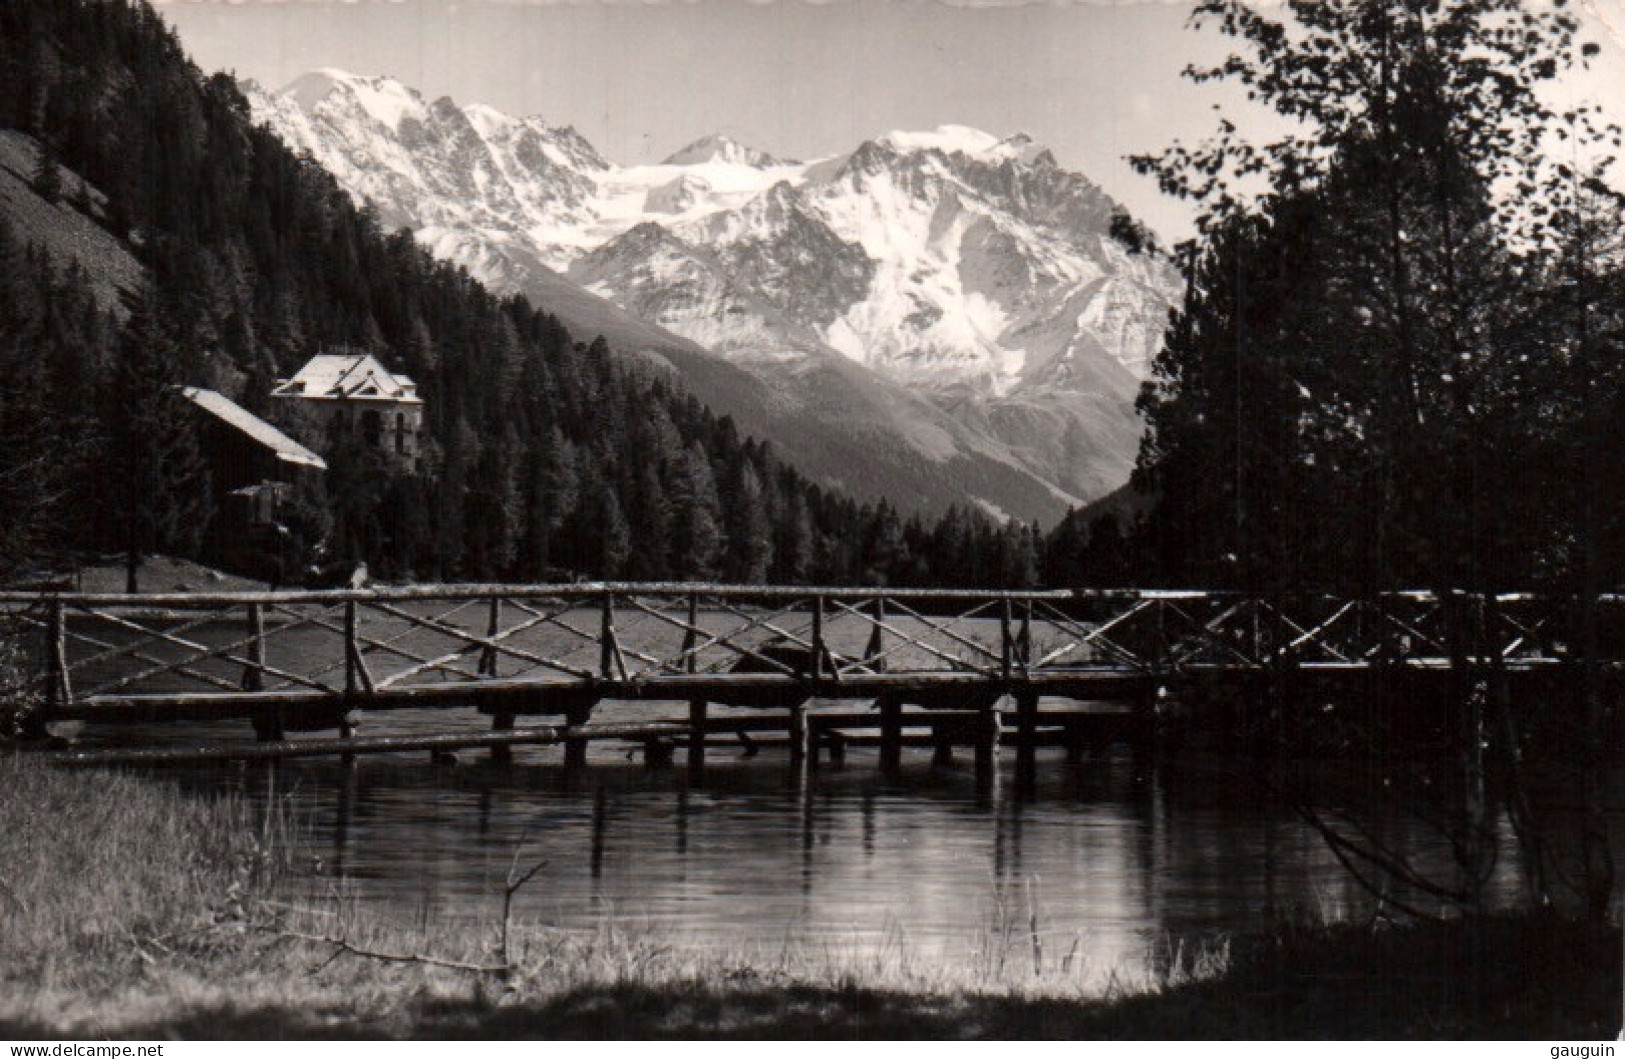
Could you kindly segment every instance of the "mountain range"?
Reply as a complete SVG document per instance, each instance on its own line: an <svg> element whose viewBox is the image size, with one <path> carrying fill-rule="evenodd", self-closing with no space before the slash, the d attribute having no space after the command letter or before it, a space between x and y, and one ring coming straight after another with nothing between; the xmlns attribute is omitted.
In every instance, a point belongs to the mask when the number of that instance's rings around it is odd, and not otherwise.
<svg viewBox="0 0 1625 1059"><path fill-rule="evenodd" d="M525 293L580 334L603 334L615 348L676 371L694 394L762 438L814 479L863 498L886 498L904 510L929 510L968 500L997 515L1049 520L1122 484L1132 465L1140 429L1131 404L1180 291L1176 271L1160 253L1130 247L1111 235L1117 205L1089 179L1060 167L1051 153L1025 136L997 137L965 127L888 133L843 154L806 162L786 160L718 135L695 141L658 165L614 166L573 129L442 98L432 101L393 79L320 70L276 92L244 85L256 118L327 168L388 227L410 227L423 245L500 291Z"/></svg>

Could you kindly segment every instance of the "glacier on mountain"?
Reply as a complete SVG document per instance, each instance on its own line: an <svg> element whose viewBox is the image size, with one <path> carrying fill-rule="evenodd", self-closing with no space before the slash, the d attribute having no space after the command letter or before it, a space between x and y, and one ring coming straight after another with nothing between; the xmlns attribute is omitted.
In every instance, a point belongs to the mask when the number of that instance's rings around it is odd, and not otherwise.
<svg viewBox="0 0 1625 1059"><path fill-rule="evenodd" d="M1132 464L1140 430L1131 405L1179 292L1177 274L1163 256L1131 253L1107 234L1115 204L1093 182L1059 167L1051 153L1023 134L1002 138L963 126L885 133L842 155L805 162L785 161L720 135L697 140L657 165L614 166L571 128L442 99L431 102L396 81L325 70L298 79L278 94L246 86L256 116L327 166L351 193L374 204L384 224L411 226L428 247L501 290L523 290L546 271L556 272L632 313L784 384L807 365L837 355L930 399L1001 459L1017 462L1068 502L1088 499L1121 484Z"/></svg>

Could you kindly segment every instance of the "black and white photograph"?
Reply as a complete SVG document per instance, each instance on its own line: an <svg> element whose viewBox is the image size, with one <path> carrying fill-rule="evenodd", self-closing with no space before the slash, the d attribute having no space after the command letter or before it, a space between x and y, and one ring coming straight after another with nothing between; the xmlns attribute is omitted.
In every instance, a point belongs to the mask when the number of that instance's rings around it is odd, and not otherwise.
<svg viewBox="0 0 1625 1059"><path fill-rule="evenodd" d="M530 1040L1523 1041L1529 1056L1608 1056L1625 1041L1625 149L1625 0L0 0L0 1034L14 1054L166 1056L163 1043L94 1054L67 1042Z"/></svg>

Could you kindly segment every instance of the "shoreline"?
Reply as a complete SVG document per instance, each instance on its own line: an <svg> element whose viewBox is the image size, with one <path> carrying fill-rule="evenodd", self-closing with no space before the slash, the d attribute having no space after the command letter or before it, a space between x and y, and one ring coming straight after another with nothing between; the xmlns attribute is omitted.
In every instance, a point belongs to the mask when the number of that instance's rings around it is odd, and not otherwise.
<svg viewBox="0 0 1625 1059"><path fill-rule="evenodd" d="M1358 1037L1613 1039L1620 1029L1620 931L1546 914L1501 914L1470 922L1377 926L1297 924L1190 953L1170 939L1168 964L1103 998L1088 997L1053 959L1038 972L1013 949L997 971L911 964L905 942L890 959L854 958L789 946L779 952L687 953L658 934L609 921L588 936L498 916L475 929L394 926L339 896L303 907L282 900L297 872L300 838L291 811L258 811L229 798L198 802L131 773L59 771L14 757L0 765L0 1036L19 1038L105 1037L302 1038L1251 1038ZM508 884L517 893L527 867L517 864Z"/></svg>

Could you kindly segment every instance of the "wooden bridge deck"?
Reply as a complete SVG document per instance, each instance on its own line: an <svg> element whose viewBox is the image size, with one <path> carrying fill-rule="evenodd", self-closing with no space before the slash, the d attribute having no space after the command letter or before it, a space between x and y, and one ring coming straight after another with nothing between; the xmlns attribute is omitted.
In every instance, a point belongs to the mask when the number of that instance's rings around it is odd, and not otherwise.
<svg viewBox="0 0 1625 1059"><path fill-rule="evenodd" d="M1017 749L1028 755L1049 721L1040 700L1116 701L1119 713L1148 716L1157 690L1190 682L1391 671L1448 672L1467 666L1531 671L1567 665L1577 609L1563 597L1407 592L1362 599L1165 590L1002 592L641 584L441 585L347 591L124 595L0 593L2 630L33 646L26 671L0 681L0 704L20 704L30 723L251 719L262 745L236 756L396 750L400 739L355 736L353 719L369 711L472 707L493 718L493 732L419 735L419 745L508 746L562 742L574 763L589 738L632 738L654 747L683 742L702 761L712 705L779 710L793 757L867 740L860 717L836 732L807 711L811 702L866 700L887 763L910 738L975 745L981 762L1010 717ZM972 710L981 722L906 737L901 719L909 706L925 713ZM645 727L591 725L593 708L604 700L648 702ZM339 739L286 740L294 729L338 729ZM562 716L563 725L515 727L517 717ZM1625 600L1611 595L1602 601L1609 615L1625 615ZM663 719L671 702L689 703L687 718Z"/></svg>

